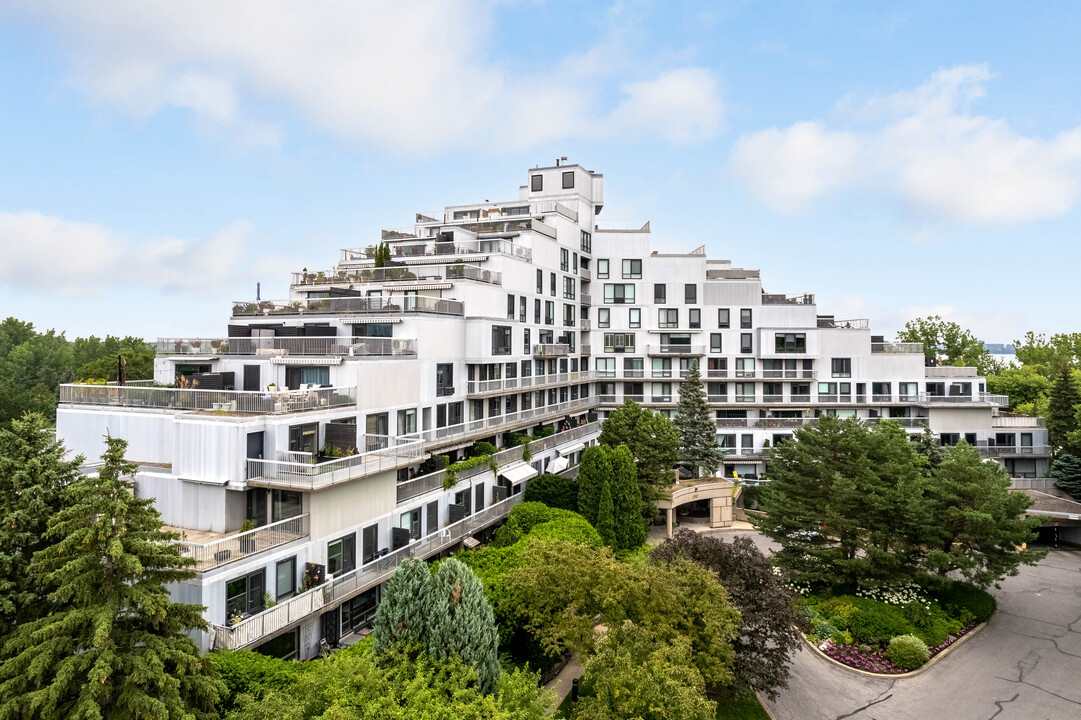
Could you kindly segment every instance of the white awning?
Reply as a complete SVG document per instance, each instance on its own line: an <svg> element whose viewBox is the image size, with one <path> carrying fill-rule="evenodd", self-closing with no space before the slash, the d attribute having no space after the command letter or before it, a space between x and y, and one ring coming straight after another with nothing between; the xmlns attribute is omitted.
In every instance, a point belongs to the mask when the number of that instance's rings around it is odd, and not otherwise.
<svg viewBox="0 0 1081 720"><path fill-rule="evenodd" d="M546 471L549 473L559 473L566 469L569 465L570 460L566 457L558 457L550 462Z"/></svg>
<svg viewBox="0 0 1081 720"><path fill-rule="evenodd" d="M342 361L342 357L338 356L330 357L303 357L287 355L270 357L271 364L279 365L302 366L316 366L339 365Z"/></svg>
<svg viewBox="0 0 1081 720"><path fill-rule="evenodd" d="M453 289L453 283L425 283L423 284L397 285L386 285L384 287L389 295L396 291L431 290Z"/></svg>
<svg viewBox="0 0 1081 720"><path fill-rule="evenodd" d="M179 355L166 358L169 361L180 363L197 364L218 360L220 358L216 355Z"/></svg>
<svg viewBox="0 0 1081 720"><path fill-rule="evenodd" d="M580 442L564 447L557 448L557 452L561 455L566 456L570 455L585 448L585 443Z"/></svg>
<svg viewBox="0 0 1081 720"><path fill-rule="evenodd" d="M371 318L359 320L346 320L343 324L350 325L384 324L393 324L402 322L402 318L398 317L389 317L387 318Z"/></svg>
<svg viewBox="0 0 1081 720"><path fill-rule="evenodd" d="M516 462L499 469L499 475L511 482L512 486L537 476L538 472L531 466L523 462Z"/></svg>

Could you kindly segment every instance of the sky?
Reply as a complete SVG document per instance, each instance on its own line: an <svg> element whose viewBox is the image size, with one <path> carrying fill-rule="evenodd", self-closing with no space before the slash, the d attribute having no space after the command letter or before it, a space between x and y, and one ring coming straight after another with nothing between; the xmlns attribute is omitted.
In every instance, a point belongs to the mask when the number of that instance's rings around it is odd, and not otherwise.
<svg viewBox="0 0 1081 720"><path fill-rule="evenodd" d="M656 246L670 252L705 245L710 256L761 270L766 292L816 294L820 314L870 319L874 333L892 336L910 318L936 313L960 323L988 342L1012 342L1026 332L1074 332L1081 259L1081 5L1075 2L586 2L452 0L368 2L193 2L0 0L0 318L10 315L75 336L114 334L146 337L223 336L234 299L286 297L290 270L332 268L341 248L373 244L381 228L409 226L415 213L454 204L515 199L528 169L564 156L606 176L601 227L650 222Z"/></svg>

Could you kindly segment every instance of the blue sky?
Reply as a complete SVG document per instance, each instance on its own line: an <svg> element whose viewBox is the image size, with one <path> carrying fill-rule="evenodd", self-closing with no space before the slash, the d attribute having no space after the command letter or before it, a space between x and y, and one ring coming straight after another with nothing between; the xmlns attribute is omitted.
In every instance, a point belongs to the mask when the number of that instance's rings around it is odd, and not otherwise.
<svg viewBox="0 0 1081 720"><path fill-rule="evenodd" d="M762 270L767 292L816 292L820 313L871 318L873 329L891 337L907 318L935 312L958 321L989 342L1009 342L1026 331L1074 331L1081 222L1081 7L1071 2L786 3L533 2L185 2L0 0L0 312L76 335L114 333L148 336L224 335L230 300L250 299L259 280L265 297L284 297L290 269L331 267L340 248L368 245L382 228L409 225L414 213L450 204L513 198L527 168L564 156L606 175L606 206L599 223L651 221L655 241L668 250L707 245L710 255Z"/></svg>

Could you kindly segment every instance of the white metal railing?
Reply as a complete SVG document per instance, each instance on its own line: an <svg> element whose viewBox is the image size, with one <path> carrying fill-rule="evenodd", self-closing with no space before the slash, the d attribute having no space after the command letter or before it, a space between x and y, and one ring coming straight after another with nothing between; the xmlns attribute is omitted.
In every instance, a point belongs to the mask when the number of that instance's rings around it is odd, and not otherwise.
<svg viewBox="0 0 1081 720"><path fill-rule="evenodd" d="M884 342L880 343L871 343L871 353L900 354L921 354L924 352L922 343L909 343L895 342L893 343Z"/></svg>
<svg viewBox="0 0 1081 720"><path fill-rule="evenodd" d="M704 345L674 344L664 344L654 345L652 344L648 346L648 354L653 355L700 355L704 354Z"/></svg>
<svg viewBox="0 0 1081 720"><path fill-rule="evenodd" d="M427 445L444 444L477 435L488 434L493 430L531 420L541 422L574 412L587 410L598 405L597 397L587 397L513 412L502 415L469 421L441 428L435 428L423 431L419 435Z"/></svg>
<svg viewBox="0 0 1081 720"><path fill-rule="evenodd" d="M335 407L356 405L356 387L335 387L275 392L265 391L244 391L189 388L115 386L62 384L59 389L59 402L86 405L217 411L250 414L282 414Z"/></svg>
<svg viewBox="0 0 1081 720"><path fill-rule="evenodd" d="M417 340L412 338L364 337L344 337L262 337L157 339L157 351L159 355L288 355L311 356L411 356L417 354Z"/></svg>
<svg viewBox="0 0 1081 720"><path fill-rule="evenodd" d="M445 275L447 280L458 280L462 279L473 280L495 285L501 285L501 273L469 264L462 263L447 266Z"/></svg>
<svg viewBox="0 0 1081 720"><path fill-rule="evenodd" d="M1003 416L992 417L992 427L1046 427L1045 418L1032 416Z"/></svg>
<svg viewBox="0 0 1081 720"><path fill-rule="evenodd" d="M390 244L392 258L406 261L412 259L440 257L466 257L478 254L502 254L530 261L532 257L531 249L506 239L495 238L472 240L459 239L451 240L444 240L437 237L419 238L406 236ZM520 217L516 219L503 220L493 223L481 221L474 232L513 232L531 229L532 223L530 219ZM347 264L367 261L374 258L374 248L342 249L340 263Z"/></svg>
<svg viewBox="0 0 1081 720"><path fill-rule="evenodd" d="M456 544L465 537L507 516L512 508L524 498L523 494L518 494L492 505L460 521L449 525L425 538L378 558L350 572L333 579L322 585L278 603L272 607L230 626L211 623L212 649L238 649L258 643L280 630L296 623L326 607L334 605L387 580L405 559L430 557Z"/></svg>
<svg viewBox="0 0 1081 720"><path fill-rule="evenodd" d="M761 298L762 305L773 304L804 305L815 305L814 294L808 294L789 296L782 294L772 294L762 293Z"/></svg>
<svg viewBox="0 0 1081 720"><path fill-rule="evenodd" d="M533 356L542 358L563 357L570 354L570 345L565 343L549 343L545 344L533 344Z"/></svg>
<svg viewBox="0 0 1081 720"><path fill-rule="evenodd" d="M932 395L925 393L920 393L917 397L917 402L928 404L934 404L938 403L947 404L970 403L987 404L1005 407L1009 404L1008 396L988 393L979 393L972 395Z"/></svg>
<svg viewBox="0 0 1081 720"><path fill-rule="evenodd" d="M591 422L546 437L531 441L529 445L533 455L563 444L591 435L599 433L601 422ZM442 489L446 475L445 471L441 470L397 484L397 502L401 503L434 490ZM523 459L524 445L502 450L492 455L491 461L500 466ZM488 464L456 472L456 481L460 482L489 471Z"/></svg>
<svg viewBox="0 0 1081 720"><path fill-rule="evenodd" d="M296 286L308 286L358 283L379 283L408 281L439 280L443 278L438 266L432 267L419 266L417 267L390 267L351 269L338 269L312 272L304 271L291 273L291 285Z"/></svg>
<svg viewBox="0 0 1081 720"><path fill-rule="evenodd" d="M415 436L397 437L364 434L358 438L358 447L364 449L359 454L318 463L311 463L254 459L247 459L246 478L253 485L314 491L420 461L425 454L423 442Z"/></svg>
<svg viewBox="0 0 1081 720"><path fill-rule="evenodd" d="M831 317L818 317L817 322L817 327L825 329L858 329L862 330L869 329L869 320L865 318L854 319L836 320Z"/></svg>
<svg viewBox="0 0 1081 720"><path fill-rule="evenodd" d="M592 381L599 375L593 371L580 371L577 372L535 376L477 381L473 380L467 381L467 395L473 395L531 389Z"/></svg>
<svg viewBox="0 0 1081 720"><path fill-rule="evenodd" d="M370 314L427 313L464 316L464 304L457 300L415 295L405 295L398 297L391 295L385 297L367 297L325 298L288 301L289 300L250 302L234 301L232 313L233 317L285 315Z"/></svg>
<svg viewBox="0 0 1081 720"><path fill-rule="evenodd" d="M309 533L309 514L300 515L224 538L201 544L181 540L177 542L181 555L196 559L195 571L204 572L234 561L307 537Z"/></svg>

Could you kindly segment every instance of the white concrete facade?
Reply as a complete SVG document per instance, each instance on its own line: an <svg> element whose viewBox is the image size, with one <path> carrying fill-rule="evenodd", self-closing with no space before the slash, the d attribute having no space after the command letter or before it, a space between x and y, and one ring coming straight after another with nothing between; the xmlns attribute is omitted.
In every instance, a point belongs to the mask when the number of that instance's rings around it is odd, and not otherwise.
<svg viewBox="0 0 1081 720"><path fill-rule="evenodd" d="M926 424L947 443L965 437L1018 474L1044 474L1046 433L1038 419L999 417L1003 399L986 394L985 379L966 368L925 368L921 348L886 343L872 335L866 320L839 320L820 314L812 296L765 295L758 272L707 258L702 250L683 255L654 254L649 227L617 230L597 227L603 204L603 177L576 164L532 169L514 201L448 207L437 213L417 213L413 227L382 233L392 262L375 267L375 246L343 250L333 268L295 272L288 299L236 302L222 338L160 338L155 370L157 384L177 386L63 386L56 430L68 447L93 459L101 453L105 432L129 440L128 457L142 466L136 481L138 494L154 498L164 520L183 534L184 550L198 561L198 578L176 589L177 599L204 604L211 631L199 635L203 648L261 646L273 653L306 659L317 653L319 641L357 628L369 618L381 583L403 557L430 557L453 550L504 517L528 478L562 455L574 459L600 432L596 421L628 397L668 414L674 410L683 370L699 362L726 455L725 474L766 475L763 450L822 413L899 419L915 434ZM446 490L442 472L418 476L419 464L431 454L449 454L454 460L479 439L506 448L510 431L538 435L546 427L558 434L532 443L528 465L519 446L496 454L493 465L460 472ZM302 593L306 573L335 576ZM257 529L239 533L246 519Z"/></svg>

